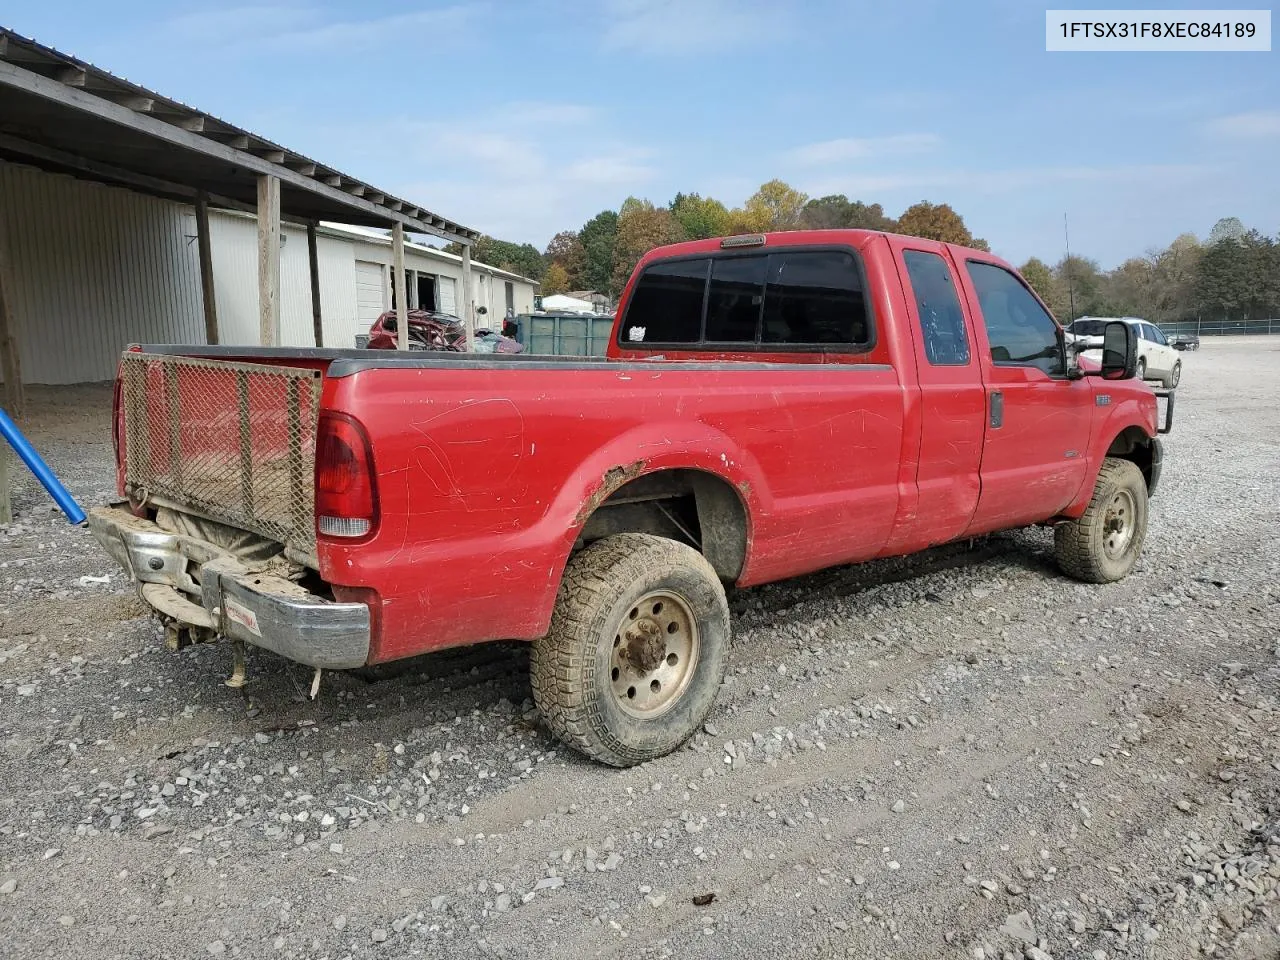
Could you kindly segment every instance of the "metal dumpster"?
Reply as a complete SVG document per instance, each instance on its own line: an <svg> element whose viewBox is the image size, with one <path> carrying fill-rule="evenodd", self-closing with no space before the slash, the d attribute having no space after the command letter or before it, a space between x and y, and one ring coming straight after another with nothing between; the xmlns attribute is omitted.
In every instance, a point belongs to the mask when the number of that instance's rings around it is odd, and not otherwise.
<svg viewBox="0 0 1280 960"><path fill-rule="evenodd" d="M518 327L517 338L525 347L527 353L541 355L579 356L604 356L615 318L608 314L548 313L523 314L517 318Z"/></svg>

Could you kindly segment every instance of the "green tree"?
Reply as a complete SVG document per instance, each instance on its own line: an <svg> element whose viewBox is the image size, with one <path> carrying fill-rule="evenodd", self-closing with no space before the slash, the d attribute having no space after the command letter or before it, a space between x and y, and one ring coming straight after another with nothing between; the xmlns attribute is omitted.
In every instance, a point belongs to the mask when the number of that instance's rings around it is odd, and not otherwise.
<svg viewBox="0 0 1280 960"><path fill-rule="evenodd" d="M1055 307L1057 296L1057 284L1052 269L1038 258L1032 257L1021 266L1020 271L1023 277L1056 316L1063 317L1065 312L1060 313Z"/></svg>
<svg viewBox="0 0 1280 960"><path fill-rule="evenodd" d="M777 178L763 184L746 202L740 211L734 211L734 223L747 226L749 232L762 232L774 230L792 230L800 227L802 214L809 197Z"/></svg>
<svg viewBox="0 0 1280 960"><path fill-rule="evenodd" d="M585 263L581 288L604 292L611 296L616 296L618 292L613 286L613 266L615 242L620 214L610 209L598 214L585 224L578 235L584 249Z"/></svg>
<svg viewBox="0 0 1280 960"><path fill-rule="evenodd" d="M1077 255L1059 261L1054 270L1060 297L1058 303L1050 306L1066 324L1081 316L1101 316L1107 314L1102 288L1104 278L1096 261Z"/></svg>
<svg viewBox="0 0 1280 960"><path fill-rule="evenodd" d="M567 278L568 289L582 289L576 285L585 281L587 262L586 250L577 232L565 230L556 234L548 244L543 256L548 265L548 270L554 263L562 268Z"/></svg>
<svg viewBox="0 0 1280 960"><path fill-rule="evenodd" d="M1232 240L1239 241L1244 238L1246 231L1244 225L1238 217L1222 217L1215 223L1208 237L1208 243L1212 245L1224 240Z"/></svg>
<svg viewBox="0 0 1280 960"><path fill-rule="evenodd" d="M860 201L850 201L845 195L830 195L810 200L804 206L801 216L801 226L810 229L828 229L855 228L888 231L897 231L897 223L885 214L880 204L866 204Z"/></svg>
<svg viewBox="0 0 1280 960"><path fill-rule="evenodd" d="M614 261L611 291L621 291L642 256L655 247L684 239L683 229L668 208L657 208L647 200L629 198L624 202L619 216L614 251Z"/></svg>
<svg viewBox="0 0 1280 960"><path fill-rule="evenodd" d="M552 261L548 266L545 274L541 282L541 295L548 296L564 293L570 289L570 278L566 269L561 263Z"/></svg>
<svg viewBox="0 0 1280 960"><path fill-rule="evenodd" d="M536 280L540 280L545 270L545 263L542 256L530 243L520 244L499 240L483 234L473 244L471 254L474 260ZM444 247L444 251L461 256L462 246L454 241Z"/></svg>
<svg viewBox="0 0 1280 960"><path fill-rule="evenodd" d="M1201 259L1195 285L1196 298L1203 311L1215 319L1243 319L1247 308L1249 283L1247 258L1242 244L1235 239L1224 238L1207 246Z"/></svg>
<svg viewBox="0 0 1280 960"><path fill-rule="evenodd" d="M724 236L730 232L731 224L730 212L721 202L712 198L704 198L695 193L691 194L678 193L669 206L670 211L681 227L687 239L704 239Z"/></svg>
<svg viewBox="0 0 1280 960"><path fill-rule="evenodd" d="M898 231L906 235L969 246L973 246L975 239L965 224L962 217L948 204L934 204L923 200L907 208L898 219Z"/></svg>

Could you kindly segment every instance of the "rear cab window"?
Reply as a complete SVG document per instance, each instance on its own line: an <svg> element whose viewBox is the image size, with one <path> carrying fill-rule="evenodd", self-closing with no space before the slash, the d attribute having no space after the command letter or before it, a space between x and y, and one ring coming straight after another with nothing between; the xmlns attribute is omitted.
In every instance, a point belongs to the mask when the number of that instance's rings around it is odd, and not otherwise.
<svg viewBox="0 0 1280 960"><path fill-rule="evenodd" d="M682 353L776 352L863 353L875 345L874 327L861 260L851 248L819 249L793 247L745 254L723 254L653 262L646 267L636 283L618 330L618 345L625 349L672 347Z"/></svg>

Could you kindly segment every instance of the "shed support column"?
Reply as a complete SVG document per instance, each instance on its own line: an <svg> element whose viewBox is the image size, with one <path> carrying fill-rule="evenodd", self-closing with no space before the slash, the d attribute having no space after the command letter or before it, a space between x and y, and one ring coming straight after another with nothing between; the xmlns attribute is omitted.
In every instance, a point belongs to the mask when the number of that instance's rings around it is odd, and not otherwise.
<svg viewBox="0 0 1280 960"><path fill-rule="evenodd" d="M323 338L322 315L318 255L318 244L316 224L312 222L307 225L307 237L313 324L314 340L316 348L323 347Z"/></svg>
<svg viewBox="0 0 1280 960"><path fill-rule="evenodd" d="M280 204L280 180L275 176L263 175L258 178L257 204L260 329L260 342L262 346L279 346L281 337L280 310L280 253L281 249Z"/></svg>
<svg viewBox="0 0 1280 960"><path fill-rule="evenodd" d="M219 343L219 338L210 236L208 212L208 196L202 192L197 195L195 207L200 272L206 337L207 344L215 345Z"/></svg>
<svg viewBox="0 0 1280 960"><path fill-rule="evenodd" d="M460 294L462 305L464 325L466 333L466 341L465 348L468 353L472 351L474 344L475 318L473 299L471 260L471 246L468 242L462 245L461 289Z"/></svg>
<svg viewBox="0 0 1280 960"><path fill-rule="evenodd" d="M408 351L410 344L408 318L408 299L407 294L404 249L404 225L397 221L392 228L393 252L393 286L397 325L397 346L399 350Z"/></svg>
<svg viewBox="0 0 1280 960"><path fill-rule="evenodd" d="M20 420L24 413L24 394L18 345L14 333L15 320L10 310L10 300L7 286L11 278L8 261L6 240L3 234L3 225L0 225L0 367L4 380L4 408L13 420ZM0 524L9 525L13 520L10 495L10 472L11 452L7 443L0 441Z"/></svg>

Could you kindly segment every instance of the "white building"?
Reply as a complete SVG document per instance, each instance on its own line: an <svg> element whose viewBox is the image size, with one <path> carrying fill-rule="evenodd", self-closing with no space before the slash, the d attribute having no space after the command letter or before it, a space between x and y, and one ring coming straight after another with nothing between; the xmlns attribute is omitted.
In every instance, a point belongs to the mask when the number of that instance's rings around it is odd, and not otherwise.
<svg viewBox="0 0 1280 960"><path fill-rule="evenodd" d="M342 348L354 347L356 334L367 334L377 315L392 308L393 255L391 237L375 229L324 223L317 229L324 346ZM257 343L258 327L256 220L250 215L218 210L209 215L219 329L222 343ZM431 245L405 242L407 307L434 310L461 316L458 290L462 272L461 258ZM314 346L306 231L286 224L282 228L281 273L282 344ZM473 260L471 270L477 328L500 329L504 316L532 312L536 281Z"/></svg>
<svg viewBox="0 0 1280 960"><path fill-rule="evenodd" d="M0 238L8 252L7 280L25 382L59 384L112 379L121 349L130 342L204 344L205 330L194 210L192 206L0 160ZM382 311L391 308L392 245L390 237L376 229L322 224L317 231L324 346L350 348ZM209 211L216 308L221 344L259 344L257 219L235 211ZM284 223L280 256L281 344L287 346L314 346L306 230ZM409 304L459 314L460 258L428 245L404 244ZM474 261L471 274L478 326L499 326L507 311L530 313L536 282Z"/></svg>
<svg viewBox="0 0 1280 960"><path fill-rule="evenodd" d="M542 310L550 312L592 313L596 311L591 302L564 294L557 294L542 297Z"/></svg>

